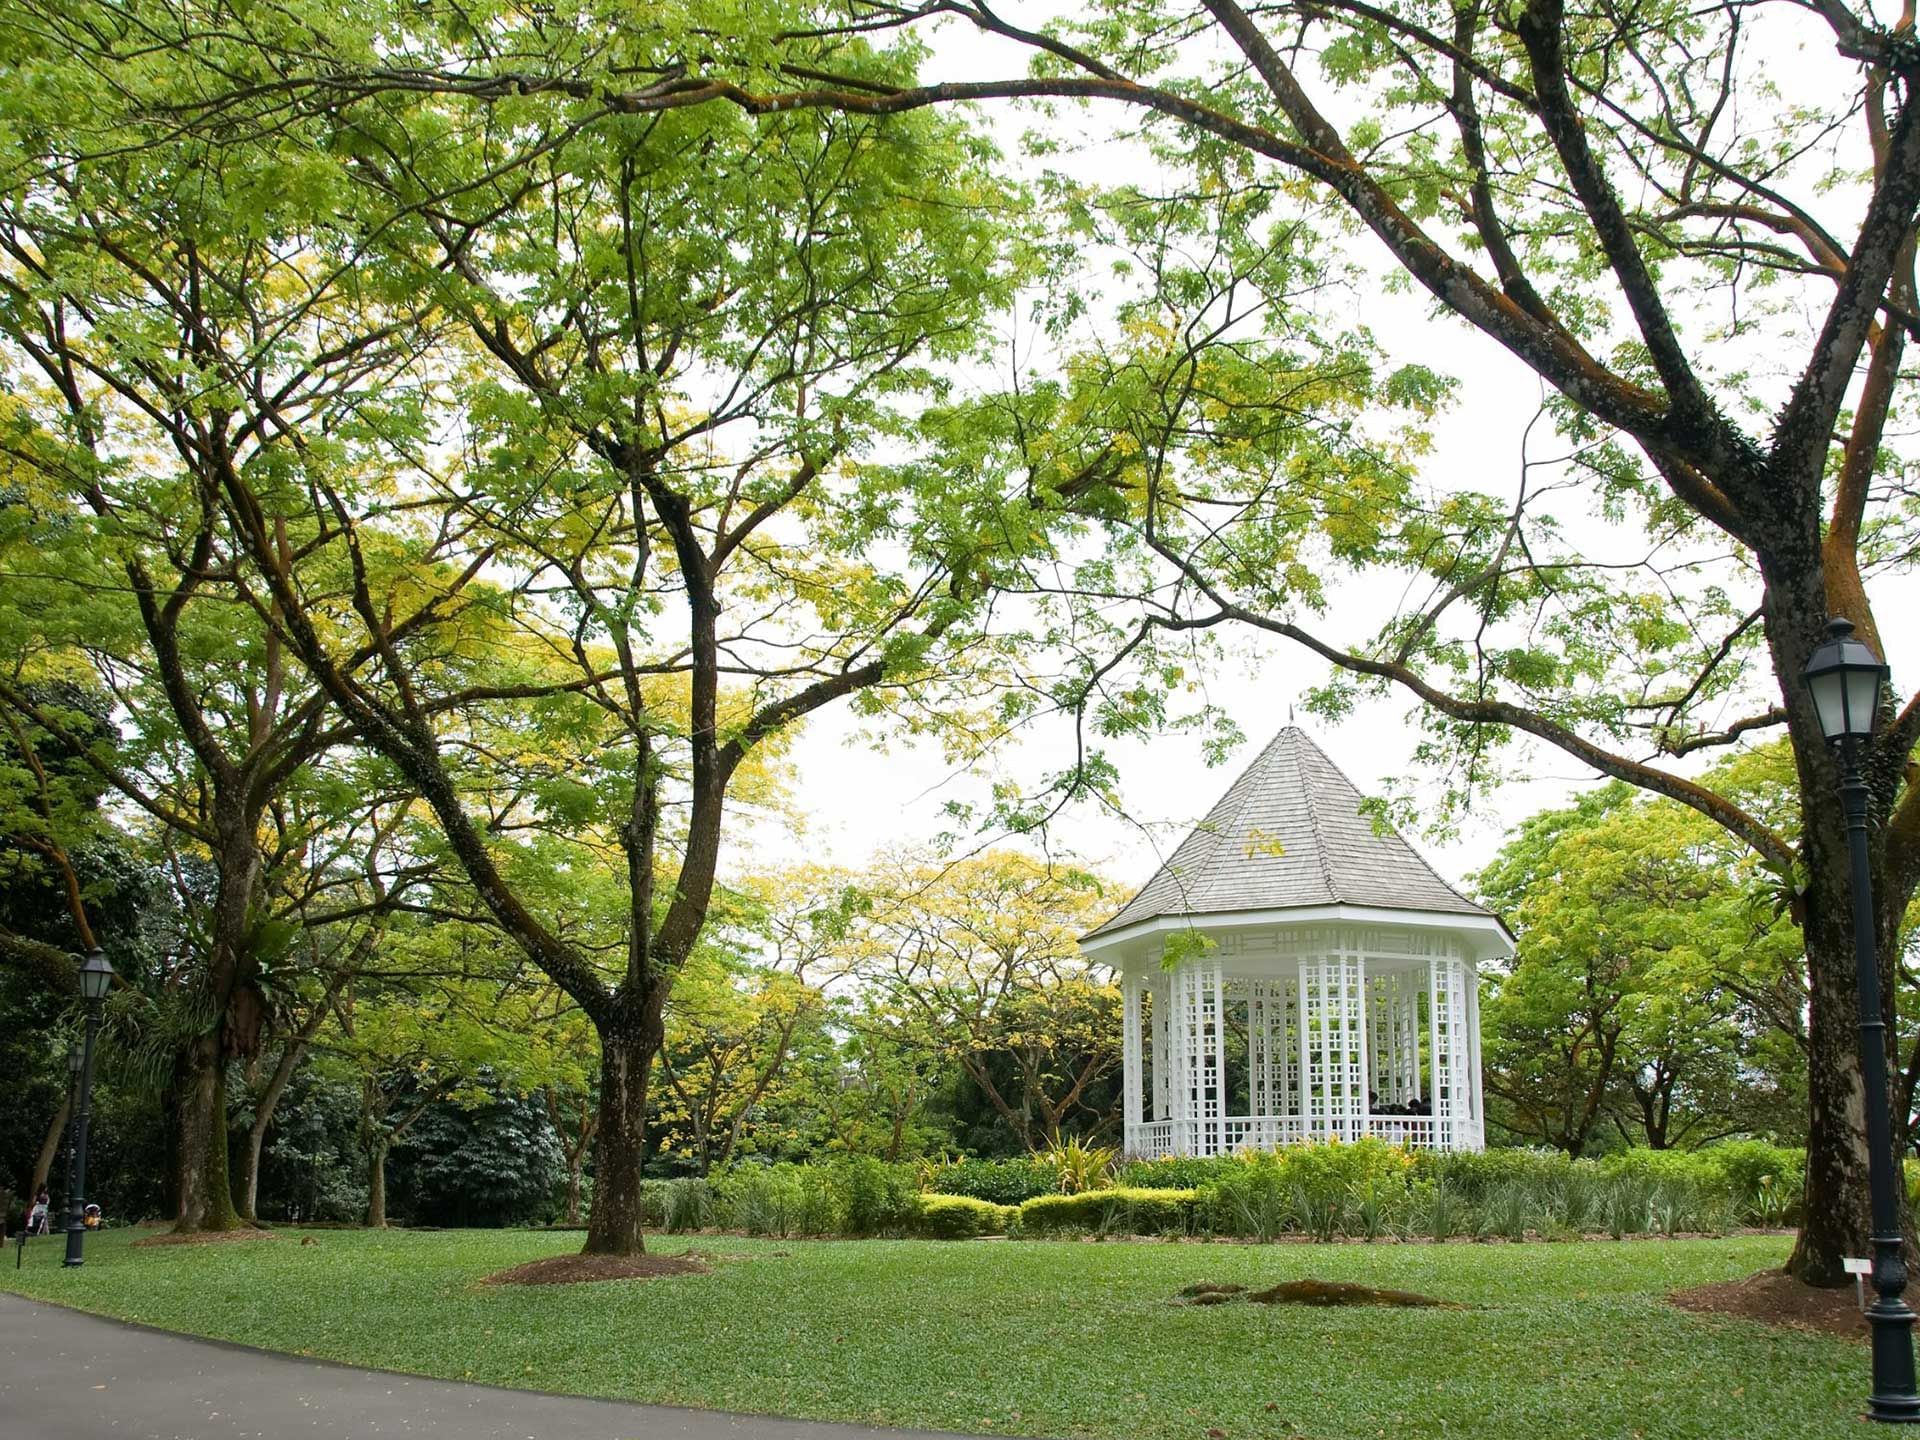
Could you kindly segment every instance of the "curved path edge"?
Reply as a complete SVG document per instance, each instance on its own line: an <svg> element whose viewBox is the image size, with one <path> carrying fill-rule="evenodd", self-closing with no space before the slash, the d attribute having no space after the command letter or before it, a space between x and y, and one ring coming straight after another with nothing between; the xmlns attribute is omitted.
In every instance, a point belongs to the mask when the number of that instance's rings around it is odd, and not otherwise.
<svg viewBox="0 0 1920 1440"><path fill-rule="evenodd" d="M912 1440L957 1440L950 1433L900 1430L551 1394L382 1371L167 1331L10 1294L0 1294L0 1434L55 1440L404 1440Z"/></svg>

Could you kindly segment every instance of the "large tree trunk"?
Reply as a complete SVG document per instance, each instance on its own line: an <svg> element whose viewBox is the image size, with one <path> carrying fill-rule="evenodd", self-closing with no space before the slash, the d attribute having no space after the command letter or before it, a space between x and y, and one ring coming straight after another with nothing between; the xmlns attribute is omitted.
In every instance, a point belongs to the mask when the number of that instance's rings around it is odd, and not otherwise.
<svg viewBox="0 0 1920 1440"><path fill-rule="evenodd" d="M47 1185L71 1111L71 1096L63 1098L51 1120L38 1151L27 1194L30 1203Z"/></svg>
<svg viewBox="0 0 1920 1440"><path fill-rule="evenodd" d="M241 1163L242 1167L239 1189L239 1214L246 1221L257 1222L257 1197L260 1161L264 1139L289 1082L307 1048L305 1039L295 1038L287 1042L266 1087L256 1105Z"/></svg>
<svg viewBox="0 0 1920 1440"><path fill-rule="evenodd" d="M1823 738L1799 677L1807 656L1803 637L1820 635L1833 608L1820 580L1818 535L1807 534L1764 555L1768 637L1776 675L1781 676L1799 779L1806 888L1797 899L1806 954L1809 998L1807 1167L1801 1228L1786 1269L1807 1284L1834 1286L1845 1284L1844 1258L1871 1256L1871 1205L1851 899L1850 849L1838 784L1841 766ZM1899 1073L1894 1044L1895 968L1899 923L1909 896L1893 894L1886 863L1887 820L1898 776L1878 774L1868 758L1870 869L1874 892L1881 997L1889 1048L1889 1074ZM1793 550L1804 549L1803 568L1795 571Z"/></svg>
<svg viewBox="0 0 1920 1440"><path fill-rule="evenodd" d="M219 837L218 884L213 908L207 970L203 983L210 1029L186 1043L176 1064L175 1090L179 1121L179 1204L176 1233L234 1229L241 1223L233 1201L228 1156L226 1073L228 1059L256 1053L264 1011L254 986L256 966L251 947L253 908L260 869L256 813L224 795L216 797L215 818Z"/></svg>
<svg viewBox="0 0 1920 1440"><path fill-rule="evenodd" d="M636 1255L645 1252L642 1232L644 1212L641 1189L648 1076L660 1040L657 1022L653 1025L612 1023L600 1027L602 1061L595 1147L595 1183L584 1253L614 1255Z"/></svg>
<svg viewBox="0 0 1920 1440"><path fill-rule="evenodd" d="M177 1063L174 1087L178 1133L177 1193L180 1198L175 1233L235 1229L241 1224L232 1200L229 1169L226 1093L226 1064L219 1031L199 1036L186 1045Z"/></svg>
<svg viewBox="0 0 1920 1440"><path fill-rule="evenodd" d="M1804 923L1810 991L1808 1050L1809 1123L1803 1221L1787 1270L1808 1284L1831 1286L1846 1284L1843 1258L1870 1256L1872 1228L1865 1121L1865 1092L1859 1047L1857 985L1845 871L1834 865L1812 867ZM1883 923L1879 957L1884 1005L1890 1016L1893 1003L1893 936Z"/></svg>
<svg viewBox="0 0 1920 1440"><path fill-rule="evenodd" d="M369 1146L369 1194L366 1224L370 1228L385 1228L387 1224L386 1189L386 1163L390 1145L384 1140Z"/></svg>

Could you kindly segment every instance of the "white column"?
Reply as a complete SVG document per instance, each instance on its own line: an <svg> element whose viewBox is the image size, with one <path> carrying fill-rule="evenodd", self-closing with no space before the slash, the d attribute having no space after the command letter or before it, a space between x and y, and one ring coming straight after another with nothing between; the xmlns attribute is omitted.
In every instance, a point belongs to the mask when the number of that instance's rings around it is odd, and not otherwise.
<svg viewBox="0 0 1920 1440"><path fill-rule="evenodd" d="M1226 1064L1225 1021L1226 993L1223 963L1216 958L1211 965L1211 1021L1208 1038L1211 1045L1212 1075L1211 1095L1208 1107L1211 1132L1208 1153L1218 1155L1225 1152L1225 1118L1228 1094Z"/></svg>
<svg viewBox="0 0 1920 1440"><path fill-rule="evenodd" d="M1436 1146L1445 1149L1466 1148L1471 1118L1471 1081L1465 1061L1469 1045L1468 1015L1462 961L1450 954L1430 961L1433 1110Z"/></svg>
<svg viewBox="0 0 1920 1440"><path fill-rule="evenodd" d="M1184 963L1169 976L1170 1015L1169 1020L1170 1040L1169 1113L1172 1124L1172 1146L1174 1154L1193 1155L1193 1122L1194 1100L1192 1090L1191 1059L1194 1022L1190 968Z"/></svg>
<svg viewBox="0 0 1920 1440"><path fill-rule="evenodd" d="M1447 1149L1447 1119L1448 1103L1445 1066L1448 1049L1445 1020L1445 960L1434 958L1428 964L1430 1096L1430 1111L1433 1120L1435 1148Z"/></svg>
<svg viewBox="0 0 1920 1440"><path fill-rule="evenodd" d="M1182 962L1173 977L1175 1047L1174 1110L1178 1153L1194 1155L1218 1154L1222 1143L1225 1082L1225 1047L1223 1041L1224 969L1215 957Z"/></svg>
<svg viewBox="0 0 1920 1440"><path fill-rule="evenodd" d="M1153 1029L1152 1068L1154 1093L1153 1114L1156 1120L1171 1121L1173 1060L1172 1019L1173 1005L1171 979L1164 970L1157 970L1153 980L1152 1024Z"/></svg>
<svg viewBox="0 0 1920 1440"><path fill-rule="evenodd" d="M1485 1149L1485 1122L1477 966L1470 960L1463 963L1468 1014L1468 1062L1471 1084L1472 1119L1470 1148L1477 1151Z"/></svg>
<svg viewBox="0 0 1920 1440"><path fill-rule="evenodd" d="M1296 1139L1302 1134L1303 1110L1301 1095L1299 996L1298 974L1294 978L1280 983L1285 990L1278 1048L1282 1068L1280 1113L1290 1119L1285 1138Z"/></svg>
<svg viewBox="0 0 1920 1440"><path fill-rule="evenodd" d="M1392 1017L1387 1030L1394 1040L1394 1059L1388 1068L1388 1098L1398 1107L1413 1098L1413 1086L1417 1081L1421 1067L1421 1043L1407 1004L1414 992L1404 972L1397 970L1388 977L1388 1011Z"/></svg>
<svg viewBox="0 0 1920 1440"><path fill-rule="evenodd" d="M1343 994L1348 1017L1349 1100L1347 1138L1354 1141L1367 1133L1370 1106L1368 1093L1373 1072L1369 1045L1368 1010L1368 987L1364 957L1356 953L1348 958Z"/></svg>
<svg viewBox="0 0 1920 1440"><path fill-rule="evenodd" d="M1140 1141L1139 1131L1144 1119L1144 1057L1142 1039L1142 983L1139 977L1126 972L1123 976L1123 1046L1124 1148L1128 1154L1138 1154Z"/></svg>
<svg viewBox="0 0 1920 1440"><path fill-rule="evenodd" d="M1368 1085L1382 1106L1392 1103L1394 1049L1391 1037L1393 977L1389 975L1369 975L1365 991L1367 1031L1369 1051Z"/></svg>
<svg viewBox="0 0 1920 1440"><path fill-rule="evenodd" d="M1273 1112L1272 1078L1270 1070L1271 1035L1269 1026L1271 1010L1267 981L1255 978L1246 983L1249 1114L1257 1122Z"/></svg>

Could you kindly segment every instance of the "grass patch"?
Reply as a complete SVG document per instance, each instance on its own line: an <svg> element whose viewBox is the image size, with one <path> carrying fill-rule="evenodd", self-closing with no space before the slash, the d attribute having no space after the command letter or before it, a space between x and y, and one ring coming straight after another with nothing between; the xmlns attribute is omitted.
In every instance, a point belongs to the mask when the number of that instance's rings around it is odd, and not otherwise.
<svg viewBox="0 0 1920 1440"><path fill-rule="evenodd" d="M771 1242L721 1237L661 1237L654 1248L664 1256L698 1244L713 1273L661 1281L524 1288L479 1283L501 1269L578 1249L578 1237L537 1232L314 1232L315 1243L133 1249L124 1230L90 1237L85 1268L63 1272L57 1240L30 1245L25 1269L0 1271L0 1288L157 1326L329 1359L450 1378L646 1401L957 1431L1126 1440L1198 1440L1213 1428L1231 1437L1361 1440L1383 1435L1528 1440L1547 1433L1583 1437L1858 1437L1868 1354L1859 1344L1676 1311L1667 1292L1745 1275L1783 1261L1788 1241L1776 1236L1661 1242L1425 1246L866 1242ZM1199 1280L1258 1289L1308 1277L1431 1294L1467 1310L1169 1305L1168 1296Z"/></svg>

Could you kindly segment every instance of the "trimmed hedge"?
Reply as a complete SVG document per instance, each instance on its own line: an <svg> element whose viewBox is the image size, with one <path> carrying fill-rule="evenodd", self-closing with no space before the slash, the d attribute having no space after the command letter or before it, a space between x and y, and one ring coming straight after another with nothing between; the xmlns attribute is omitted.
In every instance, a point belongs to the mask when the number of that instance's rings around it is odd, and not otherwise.
<svg viewBox="0 0 1920 1440"><path fill-rule="evenodd" d="M1027 1200L1019 1208L1019 1228L1022 1234L1044 1234L1067 1230L1082 1230L1104 1234L1188 1234L1194 1230L1199 1198L1194 1190L1118 1187L1069 1195L1046 1195Z"/></svg>
<svg viewBox="0 0 1920 1440"><path fill-rule="evenodd" d="M1059 1167L1034 1156L1006 1160L968 1159L946 1162L932 1168L924 1188L933 1193L967 1196L1001 1205L1018 1205L1033 1197L1055 1193L1061 1189Z"/></svg>
<svg viewBox="0 0 1920 1440"><path fill-rule="evenodd" d="M1019 1207L999 1205L969 1196L926 1194L920 1197L916 1231L925 1238L948 1240L972 1239L990 1235L1004 1235L1019 1218Z"/></svg>

